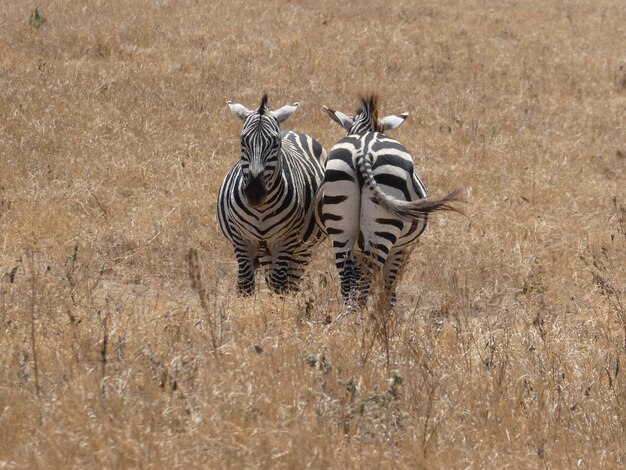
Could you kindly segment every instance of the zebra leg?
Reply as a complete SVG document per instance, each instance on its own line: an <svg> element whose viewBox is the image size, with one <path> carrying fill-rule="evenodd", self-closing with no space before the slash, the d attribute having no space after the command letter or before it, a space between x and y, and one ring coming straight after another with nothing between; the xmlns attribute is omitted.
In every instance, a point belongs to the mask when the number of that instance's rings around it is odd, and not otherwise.
<svg viewBox="0 0 626 470"><path fill-rule="evenodd" d="M255 272L259 264L257 256L252 251L250 248L243 248L235 247L235 253L238 265L237 291L241 295L251 295L254 293L255 281Z"/></svg>
<svg viewBox="0 0 626 470"><path fill-rule="evenodd" d="M271 248L272 256L272 264L268 283L270 288L274 293L281 294L285 293L290 288L289 267L294 261L294 251L297 245L297 240L291 240L279 246Z"/></svg>
<svg viewBox="0 0 626 470"><path fill-rule="evenodd" d="M379 205L372 191L368 188L364 188L362 196L361 217L361 222L363 237L363 253L365 272L359 287L361 303L365 303L371 287L371 282L380 280L381 275L385 278L385 267L391 255L394 246L404 227L403 221L395 218L385 209ZM383 283L384 288L386 293L387 285Z"/></svg>
<svg viewBox="0 0 626 470"><path fill-rule="evenodd" d="M376 280L383 269L386 259L386 253L382 253L371 245L371 244L367 242L363 254L363 260L362 267L357 268L362 272L357 273L358 277L357 282L358 304L363 307L367 304L367 300L371 289L371 285L372 281Z"/></svg>
<svg viewBox="0 0 626 470"><path fill-rule="evenodd" d="M369 286L365 287L368 282L368 273L369 269L364 259L361 259L355 262L353 278L351 287L356 305L363 308L367 302L367 295L369 291Z"/></svg>
<svg viewBox="0 0 626 470"><path fill-rule="evenodd" d="M389 301L390 306L394 306L397 300L395 288L398 280L398 278L402 271L408 255L404 249L391 253L384 266L384 288Z"/></svg>
<svg viewBox="0 0 626 470"><path fill-rule="evenodd" d="M359 235L360 225L359 217L360 207L360 188L356 183L357 179L350 162L345 161L341 158L328 161L324 187L323 203L321 210L321 219L326 229L327 234L332 243L336 267L339 272L342 296L346 306L351 306L355 290L355 260L353 250Z"/></svg>
<svg viewBox="0 0 626 470"><path fill-rule="evenodd" d="M271 255L267 254L259 257L259 264L261 269L263 270L264 276L265 281L268 286L271 284L270 277L271 271L272 259Z"/></svg>
<svg viewBox="0 0 626 470"><path fill-rule="evenodd" d="M288 289L292 291L299 291L300 285L306 266L308 266L311 256L311 249L307 244L301 243L296 249L290 262L288 268Z"/></svg>
<svg viewBox="0 0 626 470"><path fill-rule="evenodd" d="M346 251L345 249L347 245L342 242L337 242L333 241L333 247L335 254L335 263L340 275L341 292L345 304L350 305L351 306L355 291L355 281L356 279L355 264L351 246Z"/></svg>

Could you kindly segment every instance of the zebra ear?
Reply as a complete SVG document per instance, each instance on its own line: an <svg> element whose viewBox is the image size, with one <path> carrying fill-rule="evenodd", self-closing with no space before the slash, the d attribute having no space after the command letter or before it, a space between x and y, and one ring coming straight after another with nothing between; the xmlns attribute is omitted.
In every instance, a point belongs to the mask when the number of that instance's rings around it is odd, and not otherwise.
<svg viewBox="0 0 626 470"><path fill-rule="evenodd" d="M278 123L282 123L284 121L294 113L300 104L297 102L290 105L284 106L276 110L269 112L276 120L277 118Z"/></svg>
<svg viewBox="0 0 626 470"><path fill-rule="evenodd" d="M410 113L406 112L399 115L392 115L383 117L380 121L383 127L384 131L394 129L400 126L405 120Z"/></svg>
<svg viewBox="0 0 626 470"><path fill-rule="evenodd" d="M238 103L234 103L234 102L229 100L227 103L231 111L242 120L245 120L247 116L251 114L252 112L244 106Z"/></svg>
<svg viewBox="0 0 626 470"><path fill-rule="evenodd" d="M341 112L330 109L323 105L323 108L331 119L337 123L346 130L350 131L354 123L353 119Z"/></svg>

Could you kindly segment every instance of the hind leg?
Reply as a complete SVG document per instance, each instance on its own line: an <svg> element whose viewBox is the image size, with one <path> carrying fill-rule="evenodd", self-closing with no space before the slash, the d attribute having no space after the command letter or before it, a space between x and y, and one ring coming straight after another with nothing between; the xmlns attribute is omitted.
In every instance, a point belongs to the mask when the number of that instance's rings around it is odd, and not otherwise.
<svg viewBox="0 0 626 470"><path fill-rule="evenodd" d="M346 305L351 305L355 290L355 260L353 251L359 234L360 200L360 190L353 180L347 180L346 173L339 172L333 173L327 169L321 213L321 219L326 228L327 233L332 243L335 260L335 264L340 276L342 297ZM333 163L339 165L344 171L349 170L340 166L344 163L337 163L329 160L328 168L332 168Z"/></svg>
<svg viewBox="0 0 626 470"><path fill-rule="evenodd" d="M387 295L390 306L395 305L397 298L395 291L398 279L403 269L409 254L410 253L402 249L391 253L385 264L383 273L385 293Z"/></svg>
<svg viewBox="0 0 626 470"><path fill-rule="evenodd" d="M335 258L335 264L340 276L341 293L345 304L350 306L354 303L356 291L356 284L360 271L354 257L354 238L348 233L340 233L330 236Z"/></svg>
<svg viewBox="0 0 626 470"><path fill-rule="evenodd" d="M398 262L393 253L393 248L404 227L404 222L394 217L385 209L379 205L369 188L364 188L362 197L361 218L363 237L363 246L364 274L360 286L360 297L362 302L366 301L373 281L381 276L385 280L384 284L385 292L387 292L386 273L385 269L388 263L392 264Z"/></svg>
<svg viewBox="0 0 626 470"><path fill-rule="evenodd" d="M363 258L361 263L359 263L358 269L359 269L357 282L358 302L359 306L366 306L372 283L379 279L385 263L387 255L374 245L370 241L366 240L363 252Z"/></svg>

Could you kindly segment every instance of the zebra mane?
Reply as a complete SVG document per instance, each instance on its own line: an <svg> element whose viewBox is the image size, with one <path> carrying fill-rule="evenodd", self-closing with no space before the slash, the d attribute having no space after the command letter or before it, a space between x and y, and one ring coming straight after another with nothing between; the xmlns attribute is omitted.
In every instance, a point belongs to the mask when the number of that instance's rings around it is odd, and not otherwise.
<svg viewBox="0 0 626 470"><path fill-rule="evenodd" d="M258 114L261 116L265 114L265 113L269 111L269 109L267 105L268 100L268 96L266 92L262 98L260 106L258 109Z"/></svg>
<svg viewBox="0 0 626 470"><path fill-rule="evenodd" d="M360 114L364 114L368 117L366 120L372 123L371 130L376 131L381 131L381 125L378 119L378 96L375 94L368 95L359 95L360 106L357 111L357 115Z"/></svg>

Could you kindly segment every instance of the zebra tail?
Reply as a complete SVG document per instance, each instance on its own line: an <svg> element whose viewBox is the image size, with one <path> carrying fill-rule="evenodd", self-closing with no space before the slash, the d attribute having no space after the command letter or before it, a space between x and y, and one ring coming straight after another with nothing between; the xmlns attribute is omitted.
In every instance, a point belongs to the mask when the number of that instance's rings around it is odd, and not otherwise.
<svg viewBox="0 0 626 470"><path fill-rule="evenodd" d="M440 199L422 199L414 201L405 201L399 200L383 192L375 180L372 168L371 156L365 154L359 161L359 170L364 180L368 186L373 192L378 202L388 210L403 219L422 219L430 213L438 211L450 211L462 214L464 213L455 207L452 203L464 201L460 197L462 190L456 189Z"/></svg>

